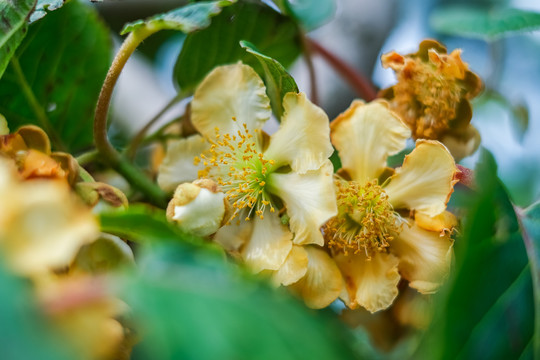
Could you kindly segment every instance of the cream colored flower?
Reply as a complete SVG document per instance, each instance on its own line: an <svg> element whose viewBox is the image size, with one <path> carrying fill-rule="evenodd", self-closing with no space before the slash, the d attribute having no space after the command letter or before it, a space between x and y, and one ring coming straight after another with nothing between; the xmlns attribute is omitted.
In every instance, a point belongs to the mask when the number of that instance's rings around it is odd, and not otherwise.
<svg viewBox="0 0 540 360"><path fill-rule="evenodd" d="M81 246L96 239L99 234L97 223L87 208L82 205L72 193L67 183L60 180L42 180L20 181L12 163L4 158L0 157L0 223L0 254L11 268L19 274L31 276L68 265L74 257Z"/></svg>
<svg viewBox="0 0 540 360"><path fill-rule="evenodd" d="M293 249L293 244L299 245L314 244L323 245L324 241L319 229L327 220L336 214L335 194L332 185L332 166L328 159L333 150L329 138L328 118L322 110L310 102L303 93L287 93L283 100L284 113L279 130L270 137L260 129L271 116L270 104L262 81L251 67L238 63L233 65L218 67L209 74L196 90L192 103L191 121L200 134L171 144L161 167L158 181L162 187L170 189L184 181L191 181L190 176L194 174L193 166L187 166L186 155L194 157L199 177L207 177L217 182L233 209L230 224L220 229L214 239L232 253L238 253L254 271L279 270ZM278 214L286 210L289 227Z"/></svg>
<svg viewBox="0 0 540 360"><path fill-rule="evenodd" d="M455 219L450 213L445 212L446 205L453 190L457 170L453 159L445 147L437 141L418 140L415 148L405 159L403 166L388 178L386 164L387 157L397 153L404 148L406 140L410 137L410 129L389 109L384 101L377 101L367 104L357 101L331 124L331 139L339 154L343 167L336 179L338 215L327 222L323 230L326 242L343 277L345 287L340 296L349 308L361 306L372 312L384 309L391 305L398 293L397 285L401 278L407 279L410 286L423 293L435 292L448 274L452 256L452 241L449 236ZM313 291L308 300L312 302L328 294ZM329 272L330 264L324 267Z"/></svg>

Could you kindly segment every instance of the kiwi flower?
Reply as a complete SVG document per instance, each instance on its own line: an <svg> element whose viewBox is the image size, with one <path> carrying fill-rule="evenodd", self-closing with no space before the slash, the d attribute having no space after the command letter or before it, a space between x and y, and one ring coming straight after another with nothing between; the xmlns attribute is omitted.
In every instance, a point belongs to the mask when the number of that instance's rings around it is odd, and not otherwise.
<svg viewBox="0 0 540 360"><path fill-rule="evenodd" d="M389 100L391 109L397 112L412 130L413 139L429 139L440 140L447 145L457 159L470 155L478 147L480 140L479 134L471 124L472 110L469 100L475 97L482 90L482 84L478 76L469 70L467 64L461 60L461 49L455 49L449 54L444 46L433 40L425 40L420 45L417 53L406 55L401 55L393 51L382 56L382 66L395 70L398 81L394 86L381 91L380 96Z"/></svg>
<svg viewBox="0 0 540 360"><path fill-rule="evenodd" d="M158 176L158 182L164 189L172 189L181 182L192 181L195 174L200 178L208 178L216 182L232 208L228 225L223 226L213 238L230 252L239 254L254 271L279 270L294 245L317 244L323 246L324 240L319 228L337 212L332 181L333 168L328 159L333 150L330 142L328 118L322 110L310 102L303 93L287 93L283 99L284 112L279 130L270 137L260 129L271 116L270 102L261 79L251 67L239 63L215 68L197 88L191 106L191 121L200 134L173 143L169 146ZM290 282L302 275L301 271L289 274L283 282Z"/></svg>
<svg viewBox="0 0 540 360"><path fill-rule="evenodd" d="M457 171L454 160L448 151L441 143L431 140L417 140L415 149L406 157L402 166L394 171L386 167L387 157L401 151L410 135L410 129L388 107L386 102L380 100L367 104L356 101L331 124L331 139L338 152L343 166L335 180L337 195L338 215L328 221L323 228L324 236L331 255L344 280L344 290L339 295L349 308L361 306L372 312L384 309L391 305L398 294L398 284L402 278L409 280L409 286L423 293L434 293L448 275L453 253L453 243L450 234L455 223L455 217L445 210L453 188ZM317 303L317 297L325 296L323 287L319 286L323 293L310 292L311 303ZM335 268L328 262L326 267L314 270L335 274ZM303 285L304 289L315 286L313 282ZM322 274L319 278L329 282L328 277Z"/></svg>

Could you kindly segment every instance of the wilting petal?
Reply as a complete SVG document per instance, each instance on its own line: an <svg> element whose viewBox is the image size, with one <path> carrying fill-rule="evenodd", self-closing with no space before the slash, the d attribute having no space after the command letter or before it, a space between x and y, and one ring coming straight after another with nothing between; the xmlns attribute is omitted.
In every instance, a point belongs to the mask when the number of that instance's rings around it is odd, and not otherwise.
<svg viewBox="0 0 540 360"><path fill-rule="evenodd" d="M415 216L415 221L417 225L425 230L436 232L440 233L442 235L451 233L458 223L455 215L448 211L445 211L440 214L436 216L432 217L426 215L418 212Z"/></svg>
<svg viewBox="0 0 540 360"><path fill-rule="evenodd" d="M453 251L453 241L447 236L440 236L438 232L433 232L424 230L414 224L411 228L405 226L399 236L391 242L391 250L400 260L399 268L402 276L410 282L410 286L425 294L436 292L447 277L451 266Z"/></svg>
<svg viewBox="0 0 540 360"><path fill-rule="evenodd" d="M208 142L203 139L200 135L195 135L190 137L169 142L165 158L159 168L157 180L160 187L167 191L172 191L181 183L195 181L198 177L198 171L205 168L202 162L197 165L194 164L195 156L199 157L204 151L208 150L210 146Z"/></svg>
<svg viewBox="0 0 540 360"><path fill-rule="evenodd" d="M398 260L394 255L383 253L377 253L372 256L371 260L367 260L366 256L362 253L356 254L350 254L346 256L341 253L333 256L344 277L347 291L347 296L342 297L347 306L354 309L359 305L365 308L372 313L381 310L385 309L390 306L398 294L397 285L400 279L398 271Z"/></svg>
<svg viewBox="0 0 540 360"><path fill-rule="evenodd" d="M317 170L329 158L333 151L329 135L330 131L328 118L324 111L310 102L303 93L287 93L283 99L284 113L281 125L278 131L271 137L270 144L265 153L266 158L274 160L278 164L289 164L294 172L303 173L309 170Z"/></svg>
<svg viewBox="0 0 540 360"><path fill-rule="evenodd" d="M191 120L196 129L204 136L209 139L214 139L216 126L221 134L235 134L243 128L242 124L246 124L251 134L256 129L260 129L271 116L271 109L269 100L266 94L264 84L255 71L249 66L239 63L235 64L217 67L204 79L195 92L191 108ZM236 118L236 123L232 118Z"/></svg>
<svg viewBox="0 0 540 360"><path fill-rule="evenodd" d="M305 275L308 268L308 254L303 246L293 245L291 250L283 265L276 271L272 277L272 282L277 285L282 285L287 286L292 284L296 282Z"/></svg>
<svg viewBox="0 0 540 360"><path fill-rule="evenodd" d="M313 246L305 246L308 257L308 264L307 271L304 277L290 287L301 296L308 307L317 309L326 307L336 300L344 286L342 277L338 268L330 256L323 249Z"/></svg>
<svg viewBox="0 0 540 360"><path fill-rule="evenodd" d="M247 265L255 272L259 272L263 270L278 270L284 262L292 248L292 235L289 231L286 226L282 225L279 217L274 213L265 214L264 219L256 218L253 219L253 232L249 241L242 251L242 255Z"/></svg>
<svg viewBox="0 0 540 360"><path fill-rule="evenodd" d="M333 174L331 161L327 160L323 166L318 170L309 171L304 174L292 173L280 174L282 173L274 173L270 175L268 181L271 188L271 192L281 198L285 203L287 209L287 213L290 217L290 226L295 235L294 239L294 243L299 245L308 244L324 245L324 240L319 229L326 221L337 214L337 209L335 193L333 185Z"/></svg>
<svg viewBox="0 0 540 360"><path fill-rule="evenodd" d="M405 142L411 135L409 128L392 112L388 108L386 103L382 101L376 101L366 104L360 101L354 101L348 109L334 120L331 126L331 136L332 142L338 151L344 169L350 174L352 179L362 183L377 178L385 168L387 157L397 153L405 147Z"/></svg>
<svg viewBox="0 0 540 360"><path fill-rule="evenodd" d="M458 170L451 155L445 147L437 141L423 140L418 140L415 148L405 159L402 167L397 169L390 182L384 189L387 194L392 205L396 208L405 208L412 209L430 216L438 215L445 210L456 181L454 177Z"/></svg>

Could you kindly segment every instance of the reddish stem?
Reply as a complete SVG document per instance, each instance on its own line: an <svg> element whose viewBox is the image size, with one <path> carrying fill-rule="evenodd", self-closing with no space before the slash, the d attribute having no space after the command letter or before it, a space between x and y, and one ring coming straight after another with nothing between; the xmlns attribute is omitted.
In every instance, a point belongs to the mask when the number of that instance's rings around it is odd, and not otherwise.
<svg viewBox="0 0 540 360"><path fill-rule="evenodd" d="M306 39L308 44L314 52L322 56L342 77L357 93L360 97L367 101L374 100L377 96L377 91L370 81L362 74L339 58L334 54L312 39Z"/></svg>
<svg viewBox="0 0 540 360"><path fill-rule="evenodd" d="M457 164L457 169L458 167L459 172L456 176L457 180L467 187L474 189L475 187L474 171L468 168L461 165Z"/></svg>

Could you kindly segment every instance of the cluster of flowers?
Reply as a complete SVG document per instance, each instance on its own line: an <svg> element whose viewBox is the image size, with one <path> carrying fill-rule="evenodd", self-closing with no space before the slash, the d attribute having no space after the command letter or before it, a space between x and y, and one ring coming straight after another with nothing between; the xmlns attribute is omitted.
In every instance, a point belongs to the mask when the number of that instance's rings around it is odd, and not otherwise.
<svg viewBox="0 0 540 360"><path fill-rule="evenodd" d="M362 307L372 312L388 308L396 299L401 281L423 294L435 293L449 274L453 253L452 233L458 221L446 208L459 172L449 149L435 138L445 141L458 157L469 155L478 145L478 134L470 124L471 112L468 100L479 92L481 83L462 61L458 49L448 55L445 48L433 41L423 41L418 53L405 56L392 52L383 56L383 64L397 71L399 81L396 85L381 92L381 98L369 103L354 101L348 109L331 122L320 108L310 102L303 93L287 93L283 99L283 114L279 128L271 137L261 129L271 115L271 107L262 81L253 69L240 63L217 68L208 75L196 90L191 105L190 119L198 134L169 142L158 176L159 186L169 191L176 189L167 211L168 218L187 231L210 238L255 272L265 274L276 284L286 286L301 296L310 308L324 308L339 298L351 309ZM406 156L402 166L396 169L387 167L387 158L404 150L410 137L416 140L415 148ZM342 166L336 173L330 159L335 147Z"/></svg>

